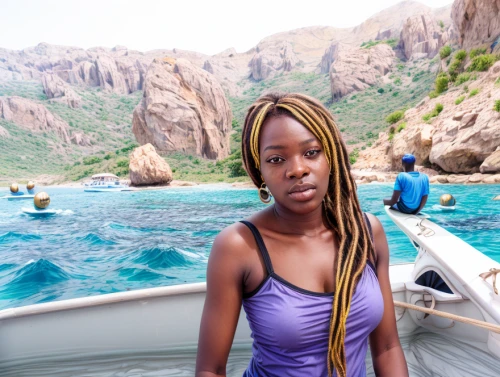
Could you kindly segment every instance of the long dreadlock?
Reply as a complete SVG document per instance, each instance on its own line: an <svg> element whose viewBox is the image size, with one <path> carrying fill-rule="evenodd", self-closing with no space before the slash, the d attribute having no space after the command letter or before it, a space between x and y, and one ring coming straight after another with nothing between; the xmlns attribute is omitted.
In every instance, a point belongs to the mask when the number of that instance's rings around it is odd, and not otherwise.
<svg viewBox="0 0 500 377"><path fill-rule="evenodd" d="M263 180L260 172L259 136L263 123L271 117L287 115L297 120L311 132L321 143L331 171L328 190L324 200L324 215L327 225L335 234L339 242L335 279L335 288L329 332L328 367L329 377L336 369L338 377L345 377L347 373L345 348L346 322L354 289L368 258L375 261L375 253L358 199L353 178L350 173L350 166L347 150L331 114L319 101L302 94L284 94L271 93L262 96L249 108L243 129L242 154L245 168L256 187L262 186Z"/></svg>

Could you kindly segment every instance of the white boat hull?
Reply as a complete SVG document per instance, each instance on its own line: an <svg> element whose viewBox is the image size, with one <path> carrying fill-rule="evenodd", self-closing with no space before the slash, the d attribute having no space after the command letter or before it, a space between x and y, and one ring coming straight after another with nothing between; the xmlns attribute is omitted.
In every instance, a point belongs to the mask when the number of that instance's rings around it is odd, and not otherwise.
<svg viewBox="0 0 500 377"><path fill-rule="evenodd" d="M93 188L88 187L84 189L84 192L114 192L131 191L135 191L134 189L129 187L119 188L97 188L99 187Z"/></svg>

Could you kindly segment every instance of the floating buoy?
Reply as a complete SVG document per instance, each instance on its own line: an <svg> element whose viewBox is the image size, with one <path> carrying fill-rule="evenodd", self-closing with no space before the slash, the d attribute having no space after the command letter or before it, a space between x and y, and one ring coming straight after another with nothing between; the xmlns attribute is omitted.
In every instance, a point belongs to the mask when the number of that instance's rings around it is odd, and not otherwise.
<svg viewBox="0 0 500 377"><path fill-rule="evenodd" d="M19 187L17 183L12 183L10 187L11 194L12 193L18 193L19 189Z"/></svg>
<svg viewBox="0 0 500 377"><path fill-rule="evenodd" d="M26 190L32 190L35 186L34 182L33 181L29 181L27 184L26 188L28 189Z"/></svg>
<svg viewBox="0 0 500 377"><path fill-rule="evenodd" d="M440 205L444 207L450 207L455 206L456 202L455 198L450 194L443 194L440 198Z"/></svg>
<svg viewBox="0 0 500 377"><path fill-rule="evenodd" d="M45 192L40 192L36 194L34 198L34 203L35 207L39 209L43 209L47 208L50 203L50 199L49 195Z"/></svg>

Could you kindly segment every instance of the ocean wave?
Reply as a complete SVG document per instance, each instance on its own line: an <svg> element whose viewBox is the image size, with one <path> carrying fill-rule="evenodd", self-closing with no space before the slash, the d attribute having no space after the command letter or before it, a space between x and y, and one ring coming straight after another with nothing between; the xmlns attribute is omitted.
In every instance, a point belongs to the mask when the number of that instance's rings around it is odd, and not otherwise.
<svg viewBox="0 0 500 377"><path fill-rule="evenodd" d="M0 271L4 271L10 269L11 269L17 266L16 264L0 264Z"/></svg>
<svg viewBox="0 0 500 377"><path fill-rule="evenodd" d="M470 218L458 219L444 219L438 222L442 227L452 227L460 231L468 231L466 232L476 231L495 230L500 229L500 215L483 215Z"/></svg>
<svg viewBox="0 0 500 377"><path fill-rule="evenodd" d="M8 232L1 235L0 236L0 243L2 243L14 241L29 241L42 239L42 237L38 235L30 234L26 234L14 232Z"/></svg>
<svg viewBox="0 0 500 377"><path fill-rule="evenodd" d="M167 227L163 228L143 227L136 227L128 225L124 225L119 223L110 223L105 225L108 227L112 229L127 232L129 231L134 232L142 232L149 233L157 231L160 231L168 233L178 232L182 232L184 230L180 230L175 228Z"/></svg>
<svg viewBox="0 0 500 377"><path fill-rule="evenodd" d="M84 236L75 238L79 241L87 243L93 246L102 245L111 245L116 244L116 242L102 238L99 236L93 233L89 233Z"/></svg>
<svg viewBox="0 0 500 377"><path fill-rule="evenodd" d="M175 279L175 278L152 271L146 269L136 268L123 268L119 269L119 276L126 278L127 281L149 281L156 280L171 279Z"/></svg>
<svg viewBox="0 0 500 377"><path fill-rule="evenodd" d="M194 260L192 260L194 253L187 253L180 251L173 247L163 247L159 246L155 247L139 250L129 254L124 258L132 261L137 264L145 265L152 269L158 270L162 269L166 269L174 267L186 267L192 264Z"/></svg>
<svg viewBox="0 0 500 377"><path fill-rule="evenodd" d="M43 259L40 259L35 262L26 264L14 273L12 279L6 283L1 291L0 297L3 299L12 297L19 298L25 298L37 293L44 287L70 280L73 277L62 268L47 260Z"/></svg>
<svg viewBox="0 0 500 377"><path fill-rule="evenodd" d="M63 269L50 261L44 259L40 259L35 262L27 264L18 270L15 274L15 277L7 284L41 283L45 284L49 283L52 284L71 279L71 275Z"/></svg>

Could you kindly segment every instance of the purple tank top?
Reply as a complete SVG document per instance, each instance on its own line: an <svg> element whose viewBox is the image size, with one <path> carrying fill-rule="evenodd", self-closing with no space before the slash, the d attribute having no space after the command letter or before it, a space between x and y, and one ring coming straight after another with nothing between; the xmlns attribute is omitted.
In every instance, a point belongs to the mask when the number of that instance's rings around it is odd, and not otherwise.
<svg viewBox="0 0 500 377"><path fill-rule="evenodd" d="M305 376L318 377L328 377L327 364L327 357L330 319L332 310L333 293L321 293L309 291L296 286L277 275L274 271L268 251L257 228L251 222L241 221L252 231L265 264L267 276L255 290L243 296L243 305L253 338L252 357L243 377L301 377ZM366 377L365 359L367 351L369 334L378 326L383 314L383 300L375 270L371 262L368 262L353 294L350 310L346 324L346 334L345 343L347 370L347 377Z"/></svg>

